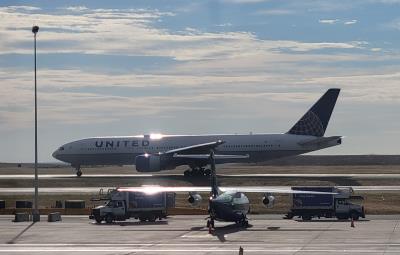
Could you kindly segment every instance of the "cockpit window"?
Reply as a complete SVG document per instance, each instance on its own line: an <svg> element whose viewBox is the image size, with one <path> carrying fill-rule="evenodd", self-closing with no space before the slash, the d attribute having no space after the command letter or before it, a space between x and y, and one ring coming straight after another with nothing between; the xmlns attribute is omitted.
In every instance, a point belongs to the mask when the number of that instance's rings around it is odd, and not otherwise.
<svg viewBox="0 0 400 255"><path fill-rule="evenodd" d="M234 194L234 198L241 198L241 194L243 193L238 192Z"/></svg>
<svg viewBox="0 0 400 255"><path fill-rule="evenodd" d="M62 151L64 150L64 147L60 147L59 150Z"/></svg>
<svg viewBox="0 0 400 255"><path fill-rule="evenodd" d="M231 202L233 198L231 194L225 193L223 194L221 194L218 198L218 200L225 202Z"/></svg>

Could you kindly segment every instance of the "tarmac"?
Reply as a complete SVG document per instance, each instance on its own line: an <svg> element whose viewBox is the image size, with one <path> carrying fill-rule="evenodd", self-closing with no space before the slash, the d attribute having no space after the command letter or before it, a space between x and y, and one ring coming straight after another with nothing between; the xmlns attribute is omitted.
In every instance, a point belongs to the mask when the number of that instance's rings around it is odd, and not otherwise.
<svg viewBox="0 0 400 255"><path fill-rule="evenodd" d="M206 227L204 216L174 216L162 221L151 223L140 223L134 220L109 224L96 224L85 216L62 216L62 222L49 223L42 215L41 222L34 223L30 222L14 223L11 216L0 216L0 253L7 254L145 254L239 254L239 248L243 247L243 254L294 254L298 255L307 254L400 254L400 216L371 216L364 220L355 222L355 228L350 227L350 221L324 220L314 220L309 222L293 220L283 220L280 215L250 215L250 227L246 229L237 227L229 223L217 222L216 229L209 233Z"/></svg>

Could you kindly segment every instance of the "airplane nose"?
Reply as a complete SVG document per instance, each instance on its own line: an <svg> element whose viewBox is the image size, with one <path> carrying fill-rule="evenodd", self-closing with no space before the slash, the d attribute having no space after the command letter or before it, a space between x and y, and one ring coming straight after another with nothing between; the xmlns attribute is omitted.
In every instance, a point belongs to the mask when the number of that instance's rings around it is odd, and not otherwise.
<svg viewBox="0 0 400 255"><path fill-rule="evenodd" d="M58 157L58 150L57 150L53 152L52 155L53 158L58 159L57 155Z"/></svg>

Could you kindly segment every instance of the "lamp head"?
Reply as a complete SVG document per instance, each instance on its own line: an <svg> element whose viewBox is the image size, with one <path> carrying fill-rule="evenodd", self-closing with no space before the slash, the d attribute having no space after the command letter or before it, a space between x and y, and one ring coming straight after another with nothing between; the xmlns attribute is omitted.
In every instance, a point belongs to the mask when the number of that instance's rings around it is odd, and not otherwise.
<svg viewBox="0 0 400 255"><path fill-rule="evenodd" d="M32 29L32 31L35 35L39 30L39 26L33 26Z"/></svg>

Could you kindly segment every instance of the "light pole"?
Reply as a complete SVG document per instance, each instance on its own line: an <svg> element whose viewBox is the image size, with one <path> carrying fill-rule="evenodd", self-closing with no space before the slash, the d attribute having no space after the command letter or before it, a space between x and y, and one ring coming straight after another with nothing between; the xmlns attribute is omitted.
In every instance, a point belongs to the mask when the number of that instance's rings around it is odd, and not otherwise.
<svg viewBox="0 0 400 255"><path fill-rule="evenodd" d="M34 26L32 27L32 31L34 34L34 74L35 82L34 91L35 111L35 173L34 186L35 190L34 203L34 210L32 215L33 221L33 222L37 222L40 221L40 214L38 208L38 172L37 168L38 162L37 141L37 88L36 67L36 35L39 30L39 26Z"/></svg>

